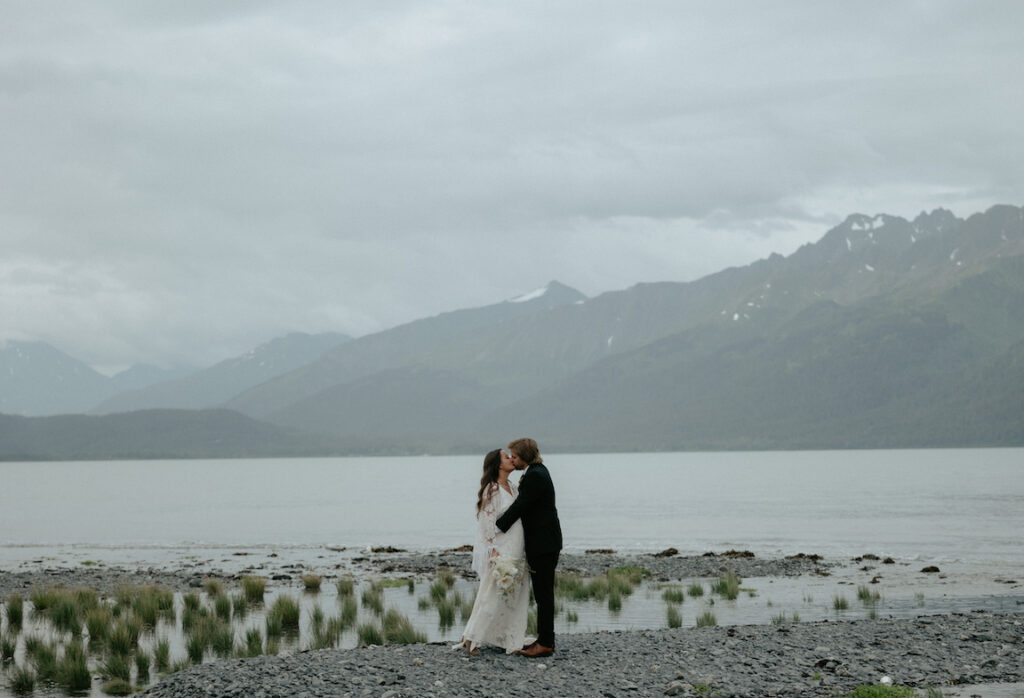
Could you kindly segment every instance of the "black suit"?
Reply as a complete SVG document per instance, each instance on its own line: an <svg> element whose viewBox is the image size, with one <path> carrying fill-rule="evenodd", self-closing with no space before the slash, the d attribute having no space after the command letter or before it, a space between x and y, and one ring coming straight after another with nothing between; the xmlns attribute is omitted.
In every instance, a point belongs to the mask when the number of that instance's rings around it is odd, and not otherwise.
<svg viewBox="0 0 1024 698"><path fill-rule="evenodd" d="M526 557L530 567L534 596L537 605L538 627L538 642L547 647L554 647L554 580L555 570L562 545L562 535L556 507L554 486L545 464L539 462L530 465L519 482L519 493L515 501L496 522L497 527L505 533L517 519L521 519L524 531Z"/></svg>

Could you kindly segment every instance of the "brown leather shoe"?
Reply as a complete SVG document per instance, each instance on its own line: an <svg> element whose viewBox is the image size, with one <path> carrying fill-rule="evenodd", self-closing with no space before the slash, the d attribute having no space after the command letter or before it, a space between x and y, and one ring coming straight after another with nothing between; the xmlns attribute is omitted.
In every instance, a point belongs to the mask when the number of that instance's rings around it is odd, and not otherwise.
<svg viewBox="0 0 1024 698"><path fill-rule="evenodd" d="M532 642L523 646L520 651L524 651L529 649L536 645L537 641L536 640Z"/></svg>
<svg viewBox="0 0 1024 698"><path fill-rule="evenodd" d="M550 657L554 651L554 647L547 647L538 643L534 643L529 649L523 650L519 653L523 656L530 658Z"/></svg>

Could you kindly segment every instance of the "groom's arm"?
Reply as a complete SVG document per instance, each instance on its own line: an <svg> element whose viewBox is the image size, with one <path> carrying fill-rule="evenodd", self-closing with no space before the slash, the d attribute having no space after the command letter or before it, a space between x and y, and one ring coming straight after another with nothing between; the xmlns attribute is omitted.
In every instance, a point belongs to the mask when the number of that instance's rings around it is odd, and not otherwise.
<svg viewBox="0 0 1024 698"><path fill-rule="evenodd" d="M528 510L537 500L540 495L540 489L532 486L533 480L525 477L520 483L520 490L516 499L508 508L502 516L497 519L496 526L503 532L507 532L510 527L514 524L516 520L520 519L524 511Z"/></svg>

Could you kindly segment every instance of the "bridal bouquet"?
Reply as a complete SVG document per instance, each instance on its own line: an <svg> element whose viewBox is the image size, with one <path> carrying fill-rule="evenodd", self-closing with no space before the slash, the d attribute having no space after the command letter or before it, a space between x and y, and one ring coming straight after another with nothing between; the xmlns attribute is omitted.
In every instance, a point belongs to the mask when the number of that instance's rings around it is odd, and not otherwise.
<svg viewBox="0 0 1024 698"><path fill-rule="evenodd" d="M525 562L508 556L500 554L490 559L491 570L499 590L507 597L516 591L525 576Z"/></svg>

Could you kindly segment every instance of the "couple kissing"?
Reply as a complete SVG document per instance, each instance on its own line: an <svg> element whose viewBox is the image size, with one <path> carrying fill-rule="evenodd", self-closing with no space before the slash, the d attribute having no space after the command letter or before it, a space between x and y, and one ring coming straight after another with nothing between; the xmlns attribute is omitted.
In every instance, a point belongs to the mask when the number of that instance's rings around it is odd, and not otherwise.
<svg viewBox="0 0 1024 698"><path fill-rule="evenodd" d="M471 654L478 654L480 646L486 644L503 648L506 652L533 658L550 656L555 650L554 621L554 587L555 571L562 546L562 535L556 507L554 486L535 441L529 437L512 440L506 449L496 449L485 456L476 506L477 530L473 548L473 568L480 580L477 596L458 648L464 648ZM529 593L526 577L529 576L537 609L537 638L531 642L526 641ZM525 471L517 485L509 480L509 474L516 470Z"/></svg>

